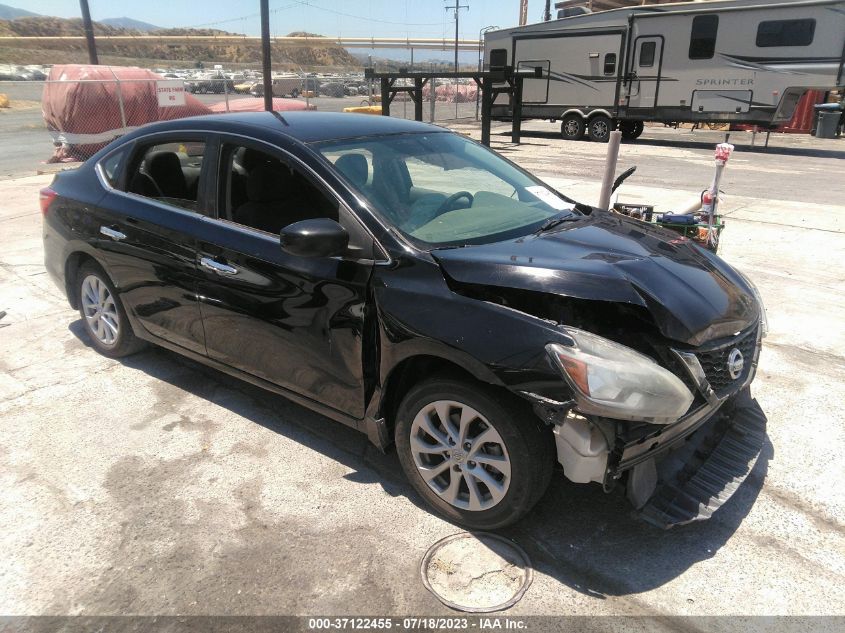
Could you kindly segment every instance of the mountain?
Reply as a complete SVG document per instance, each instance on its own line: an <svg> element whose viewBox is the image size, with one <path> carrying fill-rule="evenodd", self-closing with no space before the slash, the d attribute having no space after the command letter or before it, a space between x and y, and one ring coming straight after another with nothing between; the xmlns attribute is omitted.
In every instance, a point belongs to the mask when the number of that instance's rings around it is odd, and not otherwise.
<svg viewBox="0 0 845 633"><path fill-rule="evenodd" d="M261 49L258 39L245 40L237 39L197 41L189 37L182 40L98 40L97 48L101 63L117 65L176 65L201 67L208 64L227 63L258 67L261 61ZM9 41L0 42L0 63L31 64L86 63L88 58L86 43L81 40ZM347 50L328 41L321 45L317 36L308 33L316 40L308 46L286 46L272 43L273 70L295 70L302 68L344 69L361 66ZM68 19L41 16L4 20L0 18L0 36L40 36L44 37L79 36L84 34L82 22L79 18ZM161 36L230 36L238 34L212 29L157 29L148 33ZM94 21L95 36L111 35L119 36L148 34L136 28L127 28Z"/></svg>
<svg viewBox="0 0 845 633"><path fill-rule="evenodd" d="M145 32L158 30L161 28L152 24L124 16L125 17L101 19L97 21L110 26L129 29Z"/></svg>
<svg viewBox="0 0 845 633"><path fill-rule="evenodd" d="M39 14L3 4L0 4L0 19L7 20L12 20L23 17L34 17L39 15Z"/></svg>

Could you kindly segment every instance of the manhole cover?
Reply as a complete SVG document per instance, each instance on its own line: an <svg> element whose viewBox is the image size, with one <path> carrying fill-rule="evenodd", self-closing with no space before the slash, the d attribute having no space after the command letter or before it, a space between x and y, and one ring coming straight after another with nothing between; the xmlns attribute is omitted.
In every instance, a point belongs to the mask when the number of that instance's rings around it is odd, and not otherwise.
<svg viewBox="0 0 845 633"><path fill-rule="evenodd" d="M493 534L483 533L459 533L440 540L431 547L423 558L421 565L421 574L425 587L447 606L461 611L482 613L507 609L521 599L531 583L533 574L529 559L523 550L509 540Z"/></svg>

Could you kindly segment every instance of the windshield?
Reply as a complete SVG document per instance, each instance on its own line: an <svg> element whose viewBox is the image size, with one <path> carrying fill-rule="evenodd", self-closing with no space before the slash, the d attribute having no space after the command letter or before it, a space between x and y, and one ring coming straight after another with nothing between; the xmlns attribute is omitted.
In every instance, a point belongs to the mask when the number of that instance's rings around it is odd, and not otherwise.
<svg viewBox="0 0 845 633"><path fill-rule="evenodd" d="M574 214L572 203L488 149L457 134L434 132L373 137L320 143L314 147L340 171L383 218L418 246L426 249L487 243L524 235L539 229L550 217Z"/></svg>

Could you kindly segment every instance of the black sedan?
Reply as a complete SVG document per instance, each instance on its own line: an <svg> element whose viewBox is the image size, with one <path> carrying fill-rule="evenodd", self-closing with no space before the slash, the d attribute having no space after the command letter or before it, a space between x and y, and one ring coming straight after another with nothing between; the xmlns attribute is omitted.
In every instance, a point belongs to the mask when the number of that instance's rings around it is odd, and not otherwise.
<svg viewBox="0 0 845 633"><path fill-rule="evenodd" d="M684 238L631 219L574 202L489 149L439 127L385 117L310 112L213 116L148 125L113 142L76 170L62 173L41 194L46 268L80 313L93 345L106 356L122 357L151 342L283 395L364 433L382 450L394 443L408 480L433 508L457 523L474 528L498 528L521 518L542 496L557 465L574 482L626 487L629 499L650 521L667 526L708 516L746 472L763 439L760 418L746 413L766 317L755 287L727 264Z"/></svg>

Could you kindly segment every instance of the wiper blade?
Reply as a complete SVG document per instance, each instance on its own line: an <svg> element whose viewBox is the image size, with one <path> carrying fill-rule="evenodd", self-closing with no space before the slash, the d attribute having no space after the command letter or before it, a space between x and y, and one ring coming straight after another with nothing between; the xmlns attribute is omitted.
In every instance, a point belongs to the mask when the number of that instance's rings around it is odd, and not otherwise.
<svg viewBox="0 0 845 633"><path fill-rule="evenodd" d="M569 212L567 215L562 215L554 216L546 220L534 233L536 235L543 233L563 223L580 220L583 216L579 214Z"/></svg>

